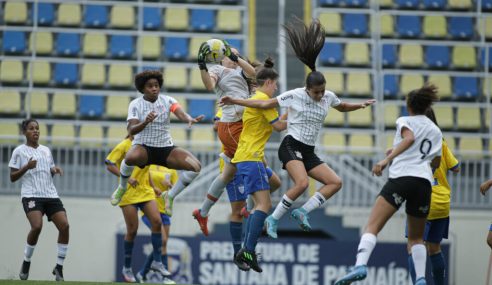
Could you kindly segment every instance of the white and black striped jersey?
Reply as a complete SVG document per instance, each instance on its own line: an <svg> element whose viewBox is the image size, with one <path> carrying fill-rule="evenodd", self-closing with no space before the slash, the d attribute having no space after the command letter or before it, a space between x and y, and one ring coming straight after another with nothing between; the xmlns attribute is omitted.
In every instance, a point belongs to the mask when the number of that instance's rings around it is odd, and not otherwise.
<svg viewBox="0 0 492 285"><path fill-rule="evenodd" d="M58 194L53 182L51 171L51 168L55 167L54 161L50 149L44 145L40 145L36 148L31 147L24 144L15 148L9 163L9 168L19 169L26 165L31 158L37 161L36 167L28 170L21 178L21 196L24 197L51 198L59 198Z"/></svg>
<svg viewBox="0 0 492 285"><path fill-rule="evenodd" d="M132 119L136 119L141 122L145 121L146 116L153 111L157 113L157 116L154 121L150 123L139 133L134 136L133 145L140 144L155 147L165 147L172 146L173 142L169 132L170 126L170 115L179 105L177 101L172 97L161 94L159 94L158 99L154 102L147 101L143 97L139 97L131 101L128 112L127 122Z"/></svg>
<svg viewBox="0 0 492 285"><path fill-rule="evenodd" d="M407 116L398 118L396 122L397 128L393 143L393 149L402 141L402 129L405 127L412 131L415 139L413 144L405 151L393 159L392 163L389 169L389 178L395 178L409 176L424 178L428 180L432 184L434 180L430 162L437 156L441 156L442 140L442 131L429 119L423 115Z"/></svg>
<svg viewBox="0 0 492 285"><path fill-rule="evenodd" d="M330 107L335 107L341 104L341 101L333 92L326 90L324 95L319 102L314 100L308 95L306 88L297 88L283 93L276 97L280 106L288 108L288 134L304 144L314 146L329 110Z"/></svg>

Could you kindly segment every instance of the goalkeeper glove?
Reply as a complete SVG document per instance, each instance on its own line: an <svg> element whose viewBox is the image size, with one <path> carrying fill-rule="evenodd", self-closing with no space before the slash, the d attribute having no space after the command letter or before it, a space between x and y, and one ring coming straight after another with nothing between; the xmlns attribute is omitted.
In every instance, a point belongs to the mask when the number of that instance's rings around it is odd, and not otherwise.
<svg viewBox="0 0 492 285"><path fill-rule="evenodd" d="M210 52L210 48L207 43L208 42L203 42L200 47L197 59L198 65L200 70L203 70L208 71L206 64L206 57Z"/></svg>
<svg viewBox="0 0 492 285"><path fill-rule="evenodd" d="M226 40L222 40L223 43L225 47L225 51L224 53L228 58L237 63L238 61L238 56L234 53L231 51L231 47L230 46Z"/></svg>

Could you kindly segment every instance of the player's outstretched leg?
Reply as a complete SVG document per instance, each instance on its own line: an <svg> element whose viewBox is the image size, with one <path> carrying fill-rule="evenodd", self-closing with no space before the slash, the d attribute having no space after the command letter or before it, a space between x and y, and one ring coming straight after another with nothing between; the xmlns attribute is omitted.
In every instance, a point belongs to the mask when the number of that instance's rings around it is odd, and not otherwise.
<svg viewBox="0 0 492 285"><path fill-rule="evenodd" d="M304 208L300 208L296 209L291 212L291 216L299 225L303 231L311 231L311 226L309 222L309 218L308 213Z"/></svg>
<svg viewBox="0 0 492 285"><path fill-rule="evenodd" d="M278 238L277 232L278 220L276 219L271 215L267 217L264 224L268 235L269 236L274 239Z"/></svg>
<svg viewBox="0 0 492 285"><path fill-rule="evenodd" d="M202 232L205 236L208 236L209 232L208 231L208 227L207 225L208 221L208 217L206 216L202 216L200 210L201 209L195 209L192 213L192 215L197 221Z"/></svg>
<svg viewBox="0 0 492 285"><path fill-rule="evenodd" d="M352 283L353 282L365 279L367 275L367 266L365 265L359 265L361 266L356 266L351 269L346 275L339 279L335 282L335 285L347 285Z"/></svg>

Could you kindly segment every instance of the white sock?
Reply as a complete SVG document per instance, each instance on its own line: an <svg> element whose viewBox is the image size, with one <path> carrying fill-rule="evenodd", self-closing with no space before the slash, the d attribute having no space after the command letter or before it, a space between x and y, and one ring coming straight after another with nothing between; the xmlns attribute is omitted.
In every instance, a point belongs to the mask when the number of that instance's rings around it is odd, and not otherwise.
<svg viewBox="0 0 492 285"><path fill-rule="evenodd" d="M369 259L375 246L377 241L377 237L374 235L370 233L366 233L362 235L358 248L358 251L356 259L356 266L365 265L367 265Z"/></svg>
<svg viewBox="0 0 492 285"><path fill-rule="evenodd" d="M315 209L320 207L326 200L322 194L318 192L317 192L301 207L308 213Z"/></svg>
<svg viewBox="0 0 492 285"><path fill-rule="evenodd" d="M208 216L209 211L210 209L216 202L220 197L224 191L224 187L225 188L227 184L223 179L221 174L214 179L209 188L207 194L207 196L203 202L201 208L200 207L200 212L203 217Z"/></svg>
<svg viewBox="0 0 492 285"><path fill-rule="evenodd" d="M278 203L272 215L274 219L275 218L277 220L281 219L284 214L287 213L291 206L292 206L293 200L291 200L288 196L284 194L281 201Z"/></svg>
<svg viewBox="0 0 492 285"><path fill-rule="evenodd" d="M425 277L426 263L426 259L427 255L426 248L423 244L416 244L411 247L412 258L414 263L415 270L416 276L416 280L422 277Z"/></svg>
<svg viewBox="0 0 492 285"><path fill-rule="evenodd" d="M63 266L63 265L66 255L68 247L68 244L62 244L58 243L57 246L57 264Z"/></svg>
<svg viewBox="0 0 492 285"><path fill-rule="evenodd" d="M26 262L30 262L36 245L32 245L26 244L24 251L24 259Z"/></svg>
<svg viewBox="0 0 492 285"><path fill-rule="evenodd" d="M126 189L128 180L133 172L134 166L130 166L126 164L126 160L124 160L121 162L120 169L120 188Z"/></svg>
<svg viewBox="0 0 492 285"><path fill-rule="evenodd" d="M173 199L185 189L199 174L199 172L189 171L180 171L178 180L174 186L169 191L168 195Z"/></svg>
<svg viewBox="0 0 492 285"><path fill-rule="evenodd" d="M252 195L248 195L247 197L246 204L246 210L249 212L251 212L254 207L254 201Z"/></svg>

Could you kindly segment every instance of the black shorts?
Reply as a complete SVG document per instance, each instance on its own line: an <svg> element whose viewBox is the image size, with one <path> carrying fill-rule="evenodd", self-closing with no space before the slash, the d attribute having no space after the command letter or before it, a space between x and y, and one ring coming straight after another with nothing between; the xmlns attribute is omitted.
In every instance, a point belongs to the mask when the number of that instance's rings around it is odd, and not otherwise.
<svg viewBox="0 0 492 285"><path fill-rule="evenodd" d="M383 197L383 198L397 209L406 201L406 213L411 216L422 218L428 217L431 199L432 187L430 183L427 179L416 177L407 176L392 179L390 178L383 187L379 195Z"/></svg>
<svg viewBox="0 0 492 285"><path fill-rule="evenodd" d="M147 164L142 166L138 166L143 169L145 166L153 164L162 166L167 167L167 159L169 156L172 150L176 148L176 146L160 147L153 147L145 145L141 145L146 149L147 153L147 158L148 156Z"/></svg>
<svg viewBox="0 0 492 285"><path fill-rule="evenodd" d="M319 165L325 163L314 153L314 146L311 146L298 141L291 136L292 135L287 135L283 140L280 146L278 151L278 155L280 160L283 164L283 169L285 169L286 165L289 161L296 160L302 161L307 172Z"/></svg>
<svg viewBox="0 0 492 285"><path fill-rule="evenodd" d="M23 208L26 214L31 211L40 211L47 216L49 222L51 221L51 217L56 213L61 211L66 212L66 211L60 199L58 198L45 198L27 197L23 197L22 200Z"/></svg>

